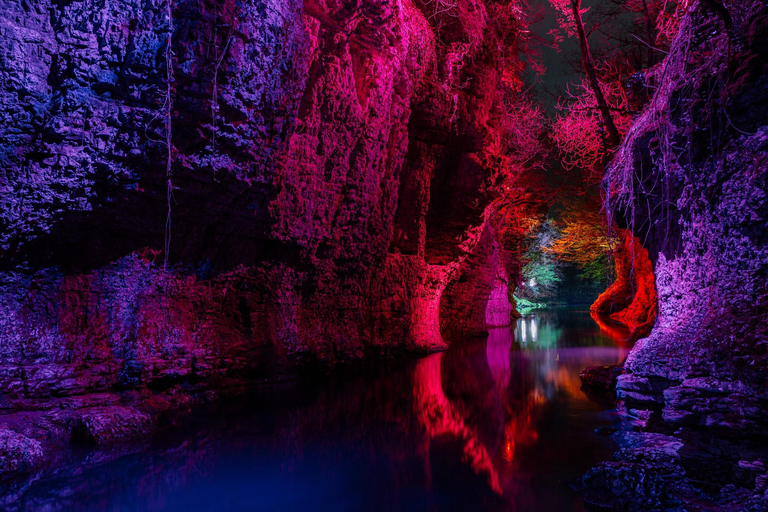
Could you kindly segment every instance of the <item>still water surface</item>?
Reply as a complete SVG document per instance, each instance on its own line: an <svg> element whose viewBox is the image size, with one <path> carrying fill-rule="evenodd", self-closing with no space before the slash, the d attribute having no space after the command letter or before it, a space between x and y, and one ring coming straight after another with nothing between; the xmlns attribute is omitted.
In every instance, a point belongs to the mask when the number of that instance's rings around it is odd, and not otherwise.
<svg viewBox="0 0 768 512"><path fill-rule="evenodd" d="M608 459L613 451L612 441L595 433L595 428L617 424L616 414L590 401L580 389L579 371L587 366L618 363L628 354L622 331L598 326L585 311L557 310L531 314L510 328L492 329L488 338L456 344L447 351L371 375L342 379L303 387L255 405L227 409L211 417L192 421L186 428L164 431L145 448L117 457L94 453L32 483L10 507L17 510L75 511L259 511L460 510L567 511L584 509L580 498L561 482L579 476L597 461Z"/></svg>

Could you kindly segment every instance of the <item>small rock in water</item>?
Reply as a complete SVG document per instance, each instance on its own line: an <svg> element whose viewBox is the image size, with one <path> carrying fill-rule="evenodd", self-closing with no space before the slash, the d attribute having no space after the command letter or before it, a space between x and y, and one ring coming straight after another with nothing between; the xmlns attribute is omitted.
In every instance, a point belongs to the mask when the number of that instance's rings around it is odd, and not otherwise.
<svg viewBox="0 0 768 512"><path fill-rule="evenodd" d="M579 376L582 383L582 387L594 388L611 389L615 387L617 377L623 372L623 365L607 365L590 367L583 369Z"/></svg>
<svg viewBox="0 0 768 512"><path fill-rule="evenodd" d="M130 407L118 406L96 407L81 410L72 437L77 444L93 444L101 446L108 446L121 442L143 438L148 436L151 430L151 419L149 415Z"/></svg>
<svg viewBox="0 0 768 512"><path fill-rule="evenodd" d="M759 473L765 473L766 469L763 463L759 461L755 461L751 462L743 460L738 461L738 466L743 469Z"/></svg>

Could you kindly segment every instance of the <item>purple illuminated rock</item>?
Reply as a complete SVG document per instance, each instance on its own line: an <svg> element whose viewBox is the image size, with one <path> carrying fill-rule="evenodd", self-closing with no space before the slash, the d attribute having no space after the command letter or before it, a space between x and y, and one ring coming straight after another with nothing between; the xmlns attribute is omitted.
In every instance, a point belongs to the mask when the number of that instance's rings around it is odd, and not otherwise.
<svg viewBox="0 0 768 512"><path fill-rule="evenodd" d="M606 178L609 206L650 252L656 278L659 313L653 332L634 346L625 364L627 374L617 377L617 393L627 407L649 409L648 419L635 427L674 433L667 445L680 447L676 454L656 448L657 433L637 433L643 444L621 448L614 461L595 467L577 485L591 503L628 510L684 510L704 508L731 511L768 509L764 482L739 461L768 458L764 440L768 417L768 229L768 89L764 72L768 59L768 8L763 1L742 0L726 4L733 18L731 27L703 3L694 7L682 23L669 55L654 73L662 79L619 150Z"/></svg>
<svg viewBox="0 0 768 512"><path fill-rule="evenodd" d="M41 463L43 459L43 450L41 444L35 440L4 428L0 427L0 472L26 472L35 469L37 465Z"/></svg>
<svg viewBox="0 0 768 512"><path fill-rule="evenodd" d="M377 357L445 349L447 338L486 332L485 306L497 279L514 282L512 256L502 248L486 151L499 130L497 112L503 111L504 68L519 69L517 52L497 52L502 20L514 26L513 12L490 0L461 2L461 23L431 2L370 1L328 2L316 0L174 1L169 21L166 0L0 2L0 390L0 413L47 411L46 421L28 419L38 434L65 438L69 428L84 441L107 444L145 434L149 417L244 392L264 380L289 378L306 365L332 366ZM168 129L171 133L171 198L168 186ZM163 254L165 235L170 236L169 254Z"/></svg>
<svg viewBox="0 0 768 512"><path fill-rule="evenodd" d="M95 407L78 410L72 434L74 442L107 446L122 442L145 438L151 432L152 424L150 415L129 407L111 406L109 407Z"/></svg>

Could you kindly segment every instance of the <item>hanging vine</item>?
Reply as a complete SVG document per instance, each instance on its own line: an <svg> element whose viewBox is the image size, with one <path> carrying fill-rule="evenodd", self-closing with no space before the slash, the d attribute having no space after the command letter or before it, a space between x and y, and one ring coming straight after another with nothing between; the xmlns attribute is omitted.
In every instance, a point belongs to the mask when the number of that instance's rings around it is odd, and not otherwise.
<svg viewBox="0 0 768 512"><path fill-rule="evenodd" d="M173 193L172 170L172 154L173 150L172 141L172 110L173 106L172 95L173 70L172 59L173 54L172 47L172 38L174 28L172 14L172 1L168 0L166 5L167 9L167 19L168 27L165 51L166 79L166 90L164 106L166 134L165 141L167 151L166 160L166 195L167 211L164 234L164 268L167 272L169 263L169 254L172 230L172 209Z"/></svg>
<svg viewBox="0 0 768 512"><path fill-rule="evenodd" d="M215 165L214 160L216 156L216 138L218 133L219 95L218 83L219 79L219 71L226 56L233 39L233 33L234 27L225 22L223 27L227 28L227 35L220 53L218 44L219 38L219 22L220 14L217 9L214 9L213 18L213 35L212 44L214 52L213 59L214 65L212 83L211 114L211 149L210 160L211 166L215 169Z"/></svg>

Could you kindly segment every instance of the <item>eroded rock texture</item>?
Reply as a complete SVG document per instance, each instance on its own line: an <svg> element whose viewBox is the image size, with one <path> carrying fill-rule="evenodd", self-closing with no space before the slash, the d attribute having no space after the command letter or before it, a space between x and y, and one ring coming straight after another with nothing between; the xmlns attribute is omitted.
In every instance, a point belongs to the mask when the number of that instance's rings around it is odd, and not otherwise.
<svg viewBox="0 0 768 512"><path fill-rule="evenodd" d="M635 374L665 378L671 383L702 377L743 383L740 392L762 396L768 383L768 327L766 323L768 254L766 159L768 136L765 126L768 93L764 69L768 56L766 41L766 13L761 3L740 2L732 8L733 25L728 32L720 18L705 10L697 10L681 30L681 34L665 66L665 83L631 131L620 160L609 179L617 204L625 204L636 213L628 213L629 222L648 247L654 260L659 298L659 320L651 336L639 342L628 359L627 368ZM647 217L648 208L656 208L658 214ZM717 86L718 94L709 94Z"/></svg>
<svg viewBox="0 0 768 512"><path fill-rule="evenodd" d="M609 320L623 324L629 328L631 339L637 339L647 336L651 331L657 318L657 295L653 267L648 255L647 249L642 246L639 239L628 230L623 230L618 245L613 252L614 269L617 278L596 300L590 308L592 314L598 322Z"/></svg>
<svg viewBox="0 0 768 512"><path fill-rule="evenodd" d="M439 349L449 337L485 331L485 305L498 277L509 279L491 201L497 181L486 150L496 131L503 90L522 67L515 51L516 24L512 11L493 1L467 0L446 11L435 2L386 0L338 2L286 0L251 1L161 0L26 2L7 0L0 3L0 116L0 309L0 410L49 410L37 420L48 439L80 438L101 443L121 436L109 427L110 418L131 418L128 438L146 428L145 415L213 398L212 390L240 390L246 382L279 376L305 363L337 364L370 356ZM99 421L55 413L68 398L95 395L67 405L102 415Z"/></svg>
<svg viewBox="0 0 768 512"><path fill-rule="evenodd" d="M615 460L593 470L583 481L593 490L602 488L594 501L635 510L686 510L710 507L731 510L765 510L768 502L764 465L768 456L764 436L768 423L768 233L768 188L766 169L768 162L768 84L765 71L768 60L768 14L764 2L729 2L725 11L715 2L701 2L686 19L667 59L651 79L659 88L631 131L607 180L614 208L648 249L655 268L659 310L657 324L650 336L638 342L626 361L627 375L619 376L617 388L633 416L653 420L658 413L660 422L654 427L677 436L659 447L652 436L618 453ZM643 409L660 411L649 416Z"/></svg>

